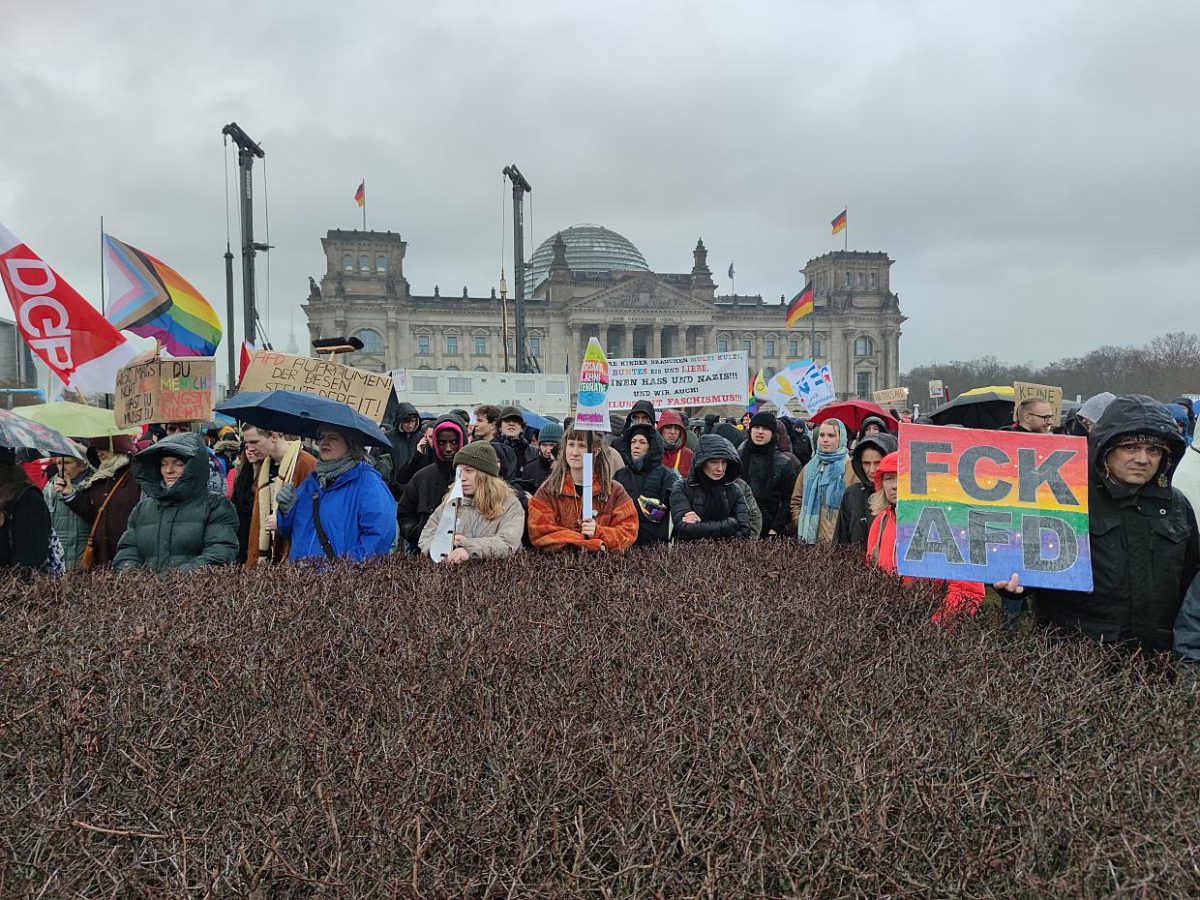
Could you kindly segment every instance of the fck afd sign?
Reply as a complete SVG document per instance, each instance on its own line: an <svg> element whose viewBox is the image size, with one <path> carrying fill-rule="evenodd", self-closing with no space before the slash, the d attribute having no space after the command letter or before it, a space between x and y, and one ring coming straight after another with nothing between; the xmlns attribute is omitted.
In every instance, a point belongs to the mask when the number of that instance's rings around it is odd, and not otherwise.
<svg viewBox="0 0 1200 900"><path fill-rule="evenodd" d="M108 321L46 263L2 225L0 225L0 275L13 309L18 329L28 345L69 388L105 394L112 391L117 370L136 356L136 350Z"/></svg>

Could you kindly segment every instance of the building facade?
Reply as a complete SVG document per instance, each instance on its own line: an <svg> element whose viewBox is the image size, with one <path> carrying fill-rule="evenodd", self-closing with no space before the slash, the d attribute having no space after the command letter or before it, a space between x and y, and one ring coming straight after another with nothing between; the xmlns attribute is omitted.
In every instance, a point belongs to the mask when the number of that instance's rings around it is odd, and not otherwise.
<svg viewBox="0 0 1200 900"><path fill-rule="evenodd" d="M702 240L696 244L690 273L654 273L631 242L601 226L579 225L554 234L531 257L532 296L525 300L528 357L532 370L577 375L582 352L591 337L597 337L610 357L669 357L746 350L750 372L779 369L790 360L809 358L830 366L840 396L864 396L899 383L899 340L904 319L889 281L892 261L882 252L836 251L809 261L802 271L815 292L815 311L791 331L784 326L785 306L756 295L718 295ZM375 372L403 368L503 371L505 362L505 312L494 288L488 296L443 294L436 286L432 295L413 294L403 272L406 243L395 233L331 230L322 241L327 265L319 283L310 277L310 293L304 305L311 339L356 335L364 349L343 361ZM507 299L508 363L515 370L513 300Z"/></svg>

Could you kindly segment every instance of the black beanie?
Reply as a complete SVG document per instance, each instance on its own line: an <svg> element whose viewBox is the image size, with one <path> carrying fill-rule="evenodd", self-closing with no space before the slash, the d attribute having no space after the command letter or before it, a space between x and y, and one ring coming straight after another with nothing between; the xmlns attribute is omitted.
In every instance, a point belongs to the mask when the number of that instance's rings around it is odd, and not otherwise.
<svg viewBox="0 0 1200 900"><path fill-rule="evenodd" d="M777 422L777 417L772 413L765 410L761 410L754 414L750 422L750 429L757 426L767 428L772 434L776 434Z"/></svg>

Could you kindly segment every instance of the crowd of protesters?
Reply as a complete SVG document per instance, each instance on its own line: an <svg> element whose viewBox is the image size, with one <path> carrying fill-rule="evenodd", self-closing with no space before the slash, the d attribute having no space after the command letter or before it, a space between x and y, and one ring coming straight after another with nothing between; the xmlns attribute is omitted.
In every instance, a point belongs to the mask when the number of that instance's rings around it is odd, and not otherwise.
<svg viewBox="0 0 1200 900"><path fill-rule="evenodd" d="M61 458L44 471L20 465L13 451L0 451L0 566L47 570L159 570L343 558L360 561L389 554L428 555L448 520L454 535L443 562L457 564L533 551L621 552L631 547L706 539L779 540L856 547L868 564L896 571L897 433L904 416L867 417L852 427L834 417L815 425L759 409L726 421L713 414L690 422L679 412L641 401L605 435L576 430L570 420L530 428L520 408L483 405L425 420L412 404L401 403L387 433L391 446L369 452L359 435L328 425L312 443L250 426L200 428L194 423L168 423L141 436L94 439L79 447L81 459ZM1151 652L1171 650L1200 663L1200 556L1195 509L1200 507L1200 447L1193 443L1196 416L1192 403L1104 393L1090 398L1060 427L1044 399L1018 404L1008 431L1080 435L1088 439L1092 593L1025 588L1016 577L990 586L1011 624L1029 614L1041 625ZM946 625L978 611L988 585L949 581L934 620ZM585 456L591 452L590 515L585 516Z"/></svg>

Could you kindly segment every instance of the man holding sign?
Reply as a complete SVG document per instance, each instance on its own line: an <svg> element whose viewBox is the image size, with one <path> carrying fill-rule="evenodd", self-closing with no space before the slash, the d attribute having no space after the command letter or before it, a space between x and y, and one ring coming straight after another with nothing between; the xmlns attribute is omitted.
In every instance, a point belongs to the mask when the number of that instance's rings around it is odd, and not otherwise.
<svg viewBox="0 0 1200 900"><path fill-rule="evenodd" d="M1025 590L1025 583L1035 583L1017 574L997 585L1008 598L1031 598L1039 624L1150 652L1170 651L1182 599L1200 569L1200 550L1195 513L1180 492L1172 488L1169 480L1185 449L1171 417L1163 405L1148 397L1134 395L1114 398L1088 436L1089 460L1088 470L1089 524L1094 583L1091 592L1081 588Z"/></svg>

